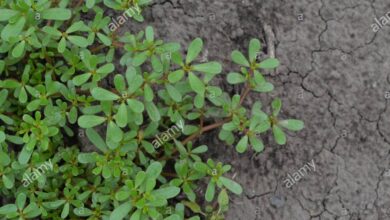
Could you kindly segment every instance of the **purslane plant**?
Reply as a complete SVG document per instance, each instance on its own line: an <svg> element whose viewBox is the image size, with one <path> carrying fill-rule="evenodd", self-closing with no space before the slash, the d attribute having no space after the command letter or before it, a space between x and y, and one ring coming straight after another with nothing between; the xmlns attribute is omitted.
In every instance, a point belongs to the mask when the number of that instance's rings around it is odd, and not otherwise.
<svg viewBox="0 0 390 220"><path fill-rule="evenodd" d="M273 133L276 143L282 145L286 143L286 136L282 128L297 132L303 128L303 122L295 119L282 120L278 118L282 106L280 98L271 103L271 113L262 110L262 104L258 101L254 103L249 111L244 104L245 98L252 92L271 92L274 86L266 80L260 71L275 68L280 64L274 57L258 62L257 55L261 49L260 41L256 39L251 40L247 57L237 50L232 53L232 61L240 66L240 71L227 74L228 84L244 84L242 92L231 97L219 87L212 84L214 77L222 73L222 66L216 61L200 62L198 58L203 48L203 41L199 38L193 40L183 54L180 45L155 39L153 27L149 27L137 34L127 33L120 37L109 29L110 18L104 15L103 9L110 8L121 13L130 8L142 9L150 1L142 0L89 0L85 1L7 0L0 3L0 194L5 203L0 206L0 217L8 219L129 219L133 220L152 219L178 220L183 219L224 219L224 213L228 210L230 193L239 195L243 191L240 185L226 176L232 166L205 158L209 147L198 142L196 138L208 131L220 128L218 138L242 153L252 149L256 152L264 151L264 144L260 137L269 130ZM183 124L183 130L156 144L156 136L178 123ZM50 160L53 164L53 169L41 175L36 175L42 164ZM136 21L142 21L142 14L130 14ZM23 185L25 176L31 176L31 184ZM198 193L201 185L207 184L203 194ZM81 19L88 14L94 19L90 20ZM84 147L87 140L92 147Z"/></svg>

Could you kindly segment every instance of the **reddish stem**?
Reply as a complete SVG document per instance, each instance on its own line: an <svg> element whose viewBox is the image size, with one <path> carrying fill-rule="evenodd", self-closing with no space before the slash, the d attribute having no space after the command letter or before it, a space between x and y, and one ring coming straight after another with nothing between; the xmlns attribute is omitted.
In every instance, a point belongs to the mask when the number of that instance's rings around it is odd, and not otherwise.
<svg viewBox="0 0 390 220"><path fill-rule="evenodd" d="M222 121L217 122L213 124L206 126L202 128L201 129L201 130L196 133L195 133L188 137L184 140L182 142L183 145L187 144L188 142L193 140L199 136L203 133L214 129L219 127L228 122L232 119L230 118L231 117L227 118Z"/></svg>

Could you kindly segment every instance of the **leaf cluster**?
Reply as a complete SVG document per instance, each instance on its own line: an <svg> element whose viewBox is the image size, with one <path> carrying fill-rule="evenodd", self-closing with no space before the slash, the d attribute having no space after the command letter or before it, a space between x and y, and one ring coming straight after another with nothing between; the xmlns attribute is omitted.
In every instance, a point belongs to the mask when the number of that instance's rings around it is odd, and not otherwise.
<svg viewBox="0 0 390 220"><path fill-rule="evenodd" d="M255 102L250 111L242 104L250 92L271 92L274 88L261 73L261 69L275 69L280 63L272 58L259 62L256 58L262 46L257 38L250 41L248 58L238 51L232 52L232 61L241 66L240 71L227 74L227 81L231 84L244 84L243 94L231 96L220 87L213 85L213 78L224 76L221 64L215 61L200 62L199 57L203 48L203 42L199 37L192 41L187 48L181 48L181 44L156 39L153 28L149 27L138 33L127 33L121 36L109 30L108 25L111 19L103 14L106 7L122 12L130 7L144 8L149 2L145 0L94 0L80 1L58 0L8 0L0 2L0 194L8 203L0 207L0 216L9 219L129 219L133 220L154 219L176 220L185 219L222 219L228 209L231 193L239 195L243 190L241 186L226 176L232 166L205 158L209 147L205 145L197 145L196 138L207 131L221 127L218 137L229 145L234 145L239 154L247 151L250 145L256 153L264 150L264 144L259 136L271 129L277 143L282 145L287 142L283 128L297 132L303 128L303 123L297 119L278 120L282 100L274 99L270 115L265 113L260 102ZM170 139L156 142L160 133L170 129L180 123L184 124L181 131ZM34 175L44 162L51 160L53 168L38 176ZM204 196L197 192L202 184L207 184ZM142 14L132 16L136 21L143 21ZM30 184L24 184L27 176L34 176ZM93 16L92 20L82 19L86 15ZM84 146L86 141L93 149L88 149Z"/></svg>

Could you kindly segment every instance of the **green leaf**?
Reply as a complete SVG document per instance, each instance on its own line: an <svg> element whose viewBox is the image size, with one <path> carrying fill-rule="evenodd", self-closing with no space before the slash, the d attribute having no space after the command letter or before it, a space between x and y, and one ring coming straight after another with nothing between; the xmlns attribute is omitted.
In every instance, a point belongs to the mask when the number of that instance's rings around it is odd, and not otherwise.
<svg viewBox="0 0 390 220"><path fill-rule="evenodd" d="M137 53L133 59L133 61L132 62L135 67L137 67L141 65L145 62L148 57L148 56L146 52L141 52L143 53Z"/></svg>
<svg viewBox="0 0 390 220"><path fill-rule="evenodd" d="M282 105L281 99L277 98L273 100L271 104L273 110L272 115L276 117L276 115L277 117L281 109Z"/></svg>
<svg viewBox="0 0 390 220"><path fill-rule="evenodd" d="M97 37L101 40L104 45L109 46L113 43L112 42L110 38L105 35L102 34L98 32L97 35Z"/></svg>
<svg viewBox="0 0 390 220"><path fill-rule="evenodd" d="M176 102L181 102L182 100L182 96L179 90L178 90L173 86L169 84L166 84L166 88L170 97Z"/></svg>
<svg viewBox="0 0 390 220"><path fill-rule="evenodd" d="M8 21L9 19L19 13L17 12L19 11L8 9L3 9L5 8L1 9L0 10L0 21Z"/></svg>
<svg viewBox="0 0 390 220"><path fill-rule="evenodd" d="M65 51L66 47L66 39L63 37L62 37L58 44L57 49L59 53L63 53Z"/></svg>
<svg viewBox="0 0 390 220"><path fill-rule="evenodd" d="M140 171L136 174L135 181L135 188L136 188L141 185L144 181L146 177L146 173L144 171Z"/></svg>
<svg viewBox="0 0 390 220"><path fill-rule="evenodd" d="M17 209L16 205L12 204L7 204L1 207L0 208L0 215L6 215L17 211ZM0 12L1 14L1 10Z"/></svg>
<svg viewBox="0 0 390 220"><path fill-rule="evenodd" d="M93 211L87 208L83 207L78 207L80 208L74 208L73 211L74 214L81 217L87 217L93 215L94 213Z"/></svg>
<svg viewBox="0 0 390 220"><path fill-rule="evenodd" d="M204 84L194 73L190 72L189 75L189 83L193 91L201 95L204 95L205 91L205 86Z"/></svg>
<svg viewBox="0 0 390 220"><path fill-rule="evenodd" d="M96 162L96 158L94 154L92 153L79 153L77 156L79 162L83 164L94 163Z"/></svg>
<svg viewBox="0 0 390 220"><path fill-rule="evenodd" d="M145 32L145 37L147 42L153 42L154 40L154 32L152 27L151 26L147 26Z"/></svg>
<svg viewBox="0 0 390 220"><path fill-rule="evenodd" d="M112 212L110 216L110 220L121 220L127 216L129 216L128 215L132 208L131 202L126 202L115 208L113 212Z"/></svg>
<svg viewBox="0 0 390 220"><path fill-rule="evenodd" d="M95 146L104 153L108 151L107 146L105 142L101 136L92 128L88 128L87 130L86 128L86 134L88 138L94 145Z"/></svg>
<svg viewBox="0 0 390 220"><path fill-rule="evenodd" d="M0 74L4 71L5 65L5 64L4 60L0 60Z"/></svg>
<svg viewBox="0 0 390 220"><path fill-rule="evenodd" d="M119 201L123 201L127 199L127 197L128 199L130 195L130 191L121 190L115 193L115 199Z"/></svg>
<svg viewBox="0 0 390 220"><path fill-rule="evenodd" d="M123 127L122 128L126 126L128 122L127 111L127 107L125 103L121 103L119 107L116 115L115 116L116 123L117 123L119 127Z"/></svg>
<svg viewBox="0 0 390 220"><path fill-rule="evenodd" d="M169 53L170 51L171 53L179 50L180 50L181 47L179 43L169 42L171 43L164 43L166 44L162 45L162 49L163 47L164 51Z"/></svg>
<svg viewBox="0 0 390 220"><path fill-rule="evenodd" d="M303 129L304 128L304 124L303 121L294 119L290 119L288 120L283 120L278 122L278 126L279 125L289 130L294 131L299 131Z"/></svg>
<svg viewBox="0 0 390 220"><path fill-rule="evenodd" d="M14 180L12 177L12 179L6 175L4 173L2 177L2 178L4 186L5 186L5 188L9 189L13 188L14 184Z"/></svg>
<svg viewBox="0 0 390 220"><path fill-rule="evenodd" d="M19 193L16 198L16 199L15 203L18 209L22 210L24 207L26 202L26 198L27 198L25 194L23 193Z"/></svg>
<svg viewBox="0 0 390 220"><path fill-rule="evenodd" d="M107 63L109 64L106 64L97 69L96 72L102 74L107 74L113 72L115 70L115 66L111 63Z"/></svg>
<svg viewBox="0 0 390 220"><path fill-rule="evenodd" d="M202 211L200 206L196 203L195 202L183 201L182 203L189 208L195 213L201 213Z"/></svg>
<svg viewBox="0 0 390 220"><path fill-rule="evenodd" d="M192 62L193 60L197 58L203 47L203 43L202 39L198 38L197 38L191 42L188 48L186 59L186 63L188 64Z"/></svg>
<svg viewBox="0 0 390 220"><path fill-rule="evenodd" d="M28 150L26 146L24 147L23 147L22 151L19 153L18 160L21 164L27 164L28 160L29 161L33 151L32 150Z"/></svg>
<svg viewBox="0 0 390 220"><path fill-rule="evenodd" d="M148 167L146 171L147 176L152 178L157 179L160 174L161 174L162 168L163 168L161 163L159 162L154 162L152 163L151 163Z"/></svg>
<svg viewBox="0 0 390 220"><path fill-rule="evenodd" d="M259 125L254 128L254 131L257 133L262 133L268 130L271 126L271 124L269 120L267 119L266 119L259 124ZM263 117L266 118L267 118L269 117L265 115L265 112Z"/></svg>
<svg viewBox="0 0 390 220"><path fill-rule="evenodd" d="M256 84L260 85L258 84L262 84L266 83L266 81L264 77L261 73L256 70L254 72L254 79L256 83Z"/></svg>
<svg viewBox="0 0 390 220"><path fill-rule="evenodd" d="M6 89L2 89L0 92L0 106L2 106L7 99L8 95L8 90Z"/></svg>
<svg viewBox="0 0 390 220"><path fill-rule="evenodd" d="M10 125L14 124L14 120L11 118L3 114L0 114L0 120L1 120L6 124ZM15 137L14 135L13 137Z"/></svg>
<svg viewBox="0 0 390 220"><path fill-rule="evenodd" d="M79 21L74 23L66 30L67 35L68 34L81 30L85 27L85 23L84 25L83 21Z"/></svg>
<svg viewBox="0 0 390 220"><path fill-rule="evenodd" d="M70 204L68 203L66 203L63 208L62 212L61 213L61 218L65 219L68 215L69 214Z"/></svg>
<svg viewBox="0 0 390 220"><path fill-rule="evenodd" d="M23 213L24 213L26 218L31 219L29 218L34 218L40 215L41 213L41 211L38 206L35 202L33 202L28 205L28 206L24 208Z"/></svg>
<svg viewBox="0 0 390 220"><path fill-rule="evenodd" d="M257 55L261 48L261 44L259 40L257 39L252 39L249 44L249 58L250 62L254 62L256 59Z"/></svg>
<svg viewBox="0 0 390 220"><path fill-rule="evenodd" d="M6 136L4 132L5 131L0 131L0 143L4 142L6 138ZM2 153L1 151L0 153Z"/></svg>
<svg viewBox="0 0 390 220"><path fill-rule="evenodd" d="M270 92L274 90L274 88L273 84L269 83L270 82L267 82L260 84L255 87L254 90L258 92L262 92L264 93L266 92Z"/></svg>
<svg viewBox="0 0 390 220"><path fill-rule="evenodd" d="M28 103L27 107L26 105L27 110L31 111L30 112L34 111L39 108L40 104L41 106L41 100L39 99L35 99L37 100L34 100Z"/></svg>
<svg viewBox="0 0 390 220"><path fill-rule="evenodd" d="M286 144L286 138L285 134L281 128L275 125L272 128L274 137L277 144L282 145Z"/></svg>
<svg viewBox="0 0 390 220"><path fill-rule="evenodd" d="M208 184L206 191L205 198L207 202L211 202L213 200L215 192L215 183L212 181L211 180Z"/></svg>
<svg viewBox="0 0 390 220"><path fill-rule="evenodd" d="M192 66L193 68L193 70L206 73L215 74L221 73L222 69L222 67L220 63L216 62L207 62L209 63L197 64Z"/></svg>
<svg viewBox="0 0 390 220"><path fill-rule="evenodd" d="M43 206L46 208L51 209L56 209L63 205L66 201L67 200L60 199L62 200L58 200L49 202L43 202Z"/></svg>
<svg viewBox="0 0 390 220"><path fill-rule="evenodd" d="M73 78L72 81L76 86L78 86L82 85L88 81L91 76L91 73L86 73L79 75Z"/></svg>
<svg viewBox="0 0 390 220"><path fill-rule="evenodd" d="M87 39L83 37L79 36L71 35L72 36L68 36L67 39L72 43L77 46L84 48L90 45L89 44L89 43Z"/></svg>
<svg viewBox="0 0 390 220"><path fill-rule="evenodd" d="M69 112L68 117L68 119L71 124L73 124L77 122L78 114L77 108L74 106L73 105Z"/></svg>
<svg viewBox="0 0 390 220"><path fill-rule="evenodd" d="M91 90L91 94L96 100L103 101L112 101L117 100L121 97L114 93L107 90L99 87L96 87Z"/></svg>
<svg viewBox="0 0 390 220"><path fill-rule="evenodd" d="M180 66L184 66L183 59L181 53L178 51L174 52L173 52L169 58L171 58L172 62Z"/></svg>
<svg viewBox="0 0 390 220"><path fill-rule="evenodd" d="M142 113L144 110L144 104L141 102L135 99L127 99L127 104L129 105L130 109L136 113Z"/></svg>
<svg viewBox="0 0 390 220"><path fill-rule="evenodd" d="M246 80L245 76L242 75L242 74L234 72L228 74L227 79L228 83L233 84L237 84L245 82Z"/></svg>
<svg viewBox="0 0 390 220"><path fill-rule="evenodd" d="M241 186L237 183L234 181L229 179L222 176L219 179L226 188L230 191L238 195L240 195L241 194L243 190Z"/></svg>
<svg viewBox="0 0 390 220"><path fill-rule="evenodd" d="M104 165L106 166L103 166L102 173L103 178L107 179L111 177L112 176L112 172L109 166L108 165Z"/></svg>
<svg viewBox="0 0 390 220"><path fill-rule="evenodd" d="M83 115L78 119L78 123L80 127L85 128L91 128L101 124L106 121L106 118L104 117L92 115Z"/></svg>
<svg viewBox="0 0 390 220"><path fill-rule="evenodd" d="M264 150L264 145L262 141L255 136L253 136L249 138L252 148L257 152L260 152Z"/></svg>
<svg viewBox="0 0 390 220"><path fill-rule="evenodd" d="M51 8L44 10L41 14L42 19L55 20L60 20L64 21L65 20L69 20L71 17L71 10L62 8Z"/></svg>
<svg viewBox="0 0 390 220"><path fill-rule="evenodd" d="M86 0L86 4L87 8L91 9L95 4L95 0Z"/></svg>
<svg viewBox="0 0 390 220"><path fill-rule="evenodd" d="M194 103L195 107L199 109L203 107L204 106L205 98L203 94L198 94L195 96Z"/></svg>
<svg viewBox="0 0 390 220"><path fill-rule="evenodd" d="M179 220L183 219L179 216L181 215L176 214L172 214L174 215L170 215L169 217L164 218L164 220Z"/></svg>
<svg viewBox="0 0 390 220"><path fill-rule="evenodd" d="M142 213L142 209L137 209L131 216L130 220L142 220L141 217Z"/></svg>
<svg viewBox="0 0 390 220"><path fill-rule="evenodd" d="M240 153L242 153L246 151L248 146L248 137L246 134L245 136L241 138L236 147L236 151Z"/></svg>
<svg viewBox="0 0 390 220"><path fill-rule="evenodd" d="M108 124L107 129L107 135L106 140L112 140L112 141L117 143L121 141L123 137L123 131L112 121L111 120Z"/></svg>
<svg viewBox="0 0 390 220"><path fill-rule="evenodd" d="M180 187L170 186L168 187L161 188L152 192L153 195L159 197L166 199L174 198L176 196L180 193Z"/></svg>
<svg viewBox="0 0 390 220"><path fill-rule="evenodd" d="M151 58L151 63L154 71L158 73L164 72L163 71L163 66L161 62L157 57L158 56L153 55Z"/></svg>
<svg viewBox="0 0 390 220"><path fill-rule="evenodd" d="M126 89L126 85L125 80L123 76L124 75L116 74L114 77L114 83L116 90L121 91L127 90Z"/></svg>
<svg viewBox="0 0 390 220"><path fill-rule="evenodd" d="M10 37L16 37L20 34L24 27L26 21L25 17L21 17L14 23L8 23L3 29L1 33L1 38L6 41L8 41Z"/></svg>
<svg viewBox="0 0 390 220"><path fill-rule="evenodd" d="M161 118L160 114L158 109L153 102L145 102L145 104L146 110L151 120L155 122L159 121Z"/></svg>
<svg viewBox="0 0 390 220"><path fill-rule="evenodd" d="M168 78L169 82L174 83L178 82L179 81L183 78L185 73L184 70L180 69L181 70L177 70L173 72L171 72L169 73Z"/></svg>
<svg viewBox="0 0 390 220"><path fill-rule="evenodd" d="M218 198L218 202L220 206L224 206L228 205L229 201L229 198L227 193L225 189L223 189L219 194Z"/></svg>
<svg viewBox="0 0 390 220"><path fill-rule="evenodd" d="M193 168L199 172L204 173L206 173L209 169L209 168L205 163L199 162L195 162L193 166L195 167Z"/></svg>
<svg viewBox="0 0 390 220"><path fill-rule="evenodd" d="M50 35L52 35L58 37L62 36L62 33L55 28L50 26L46 26L42 28L42 31Z"/></svg>
<svg viewBox="0 0 390 220"><path fill-rule="evenodd" d="M152 102L154 97L154 93L149 84L145 84L144 87L144 98L146 102Z"/></svg>
<svg viewBox="0 0 390 220"><path fill-rule="evenodd" d="M10 164L11 160L10 158L5 152L1 151L0 152L0 164L3 166L8 166L6 165Z"/></svg>
<svg viewBox="0 0 390 220"><path fill-rule="evenodd" d="M233 51L231 55L232 61L236 63L237 64L247 67L251 66L250 65L248 61L245 57L240 51L236 50L234 51Z"/></svg>
<svg viewBox="0 0 390 220"><path fill-rule="evenodd" d="M265 60L261 62L260 61L259 68L266 69L273 69L279 66L279 64L280 64L278 60L274 58L269 58Z"/></svg>
<svg viewBox="0 0 390 220"><path fill-rule="evenodd" d="M129 94L131 94L138 90L142 85L144 82L144 80L142 76L137 74L135 69L132 68L134 67L129 67L127 71L126 72L126 79L129 86L128 91Z"/></svg>
<svg viewBox="0 0 390 220"><path fill-rule="evenodd" d="M177 148L177 149L181 155L187 155L187 152L184 146L181 142L176 140L175 138L174 140L175 144Z"/></svg>
<svg viewBox="0 0 390 220"><path fill-rule="evenodd" d="M191 153L198 154L207 152L208 148L206 145L202 145L190 151L193 152Z"/></svg>
<svg viewBox="0 0 390 220"><path fill-rule="evenodd" d="M22 56L23 52L24 52L25 44L26 43L25 40L22 40L21 42L16 45L12 51L12 56L16 58L18 58L18 57Z"/></svg>
<svg viewBox="0 0 390 220"><path fill-rule="evenodd" d="M3 81L2 80L3 84L2 87L5 88L11 88L11 89L20 87L21 85L18 81L11 79L7 79Z"/></svg>

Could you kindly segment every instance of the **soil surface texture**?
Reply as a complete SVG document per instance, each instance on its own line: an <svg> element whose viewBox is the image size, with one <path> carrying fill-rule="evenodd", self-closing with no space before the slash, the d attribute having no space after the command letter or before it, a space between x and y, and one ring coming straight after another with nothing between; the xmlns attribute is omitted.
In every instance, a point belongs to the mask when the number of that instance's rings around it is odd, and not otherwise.
<svg viewBox="0 0 390 220"><path fill-rule="evenodd" d="M232 164L231 176L244 187L244 194L233 198L226 220L335 220L385 220L390 218L390 110L387 106L390 98L390 4L387 0L197 0L155 0L151 7L145 9L145 22L138 24L129 22L122 26L120 32L130 31L135 33L149 25L153 26L158 37L166 41L180 42L184 49L195 37L201 37L205 43L205 51L202 55L202 59L219 61L224 65L224 71L216 82L231 94L240 93L243 87L227 85L226 74L239 68L230 61L230 53L236 49L246 52L250 38L259 38L264 46L264 57L275 55L282 64L277 70L266 74L267 79L275 85L275 90L269 94L260 94L251 93L245 103L249 107L258 99L267 107L273 98L280 97L283 102L282 118L297 118L305 121L305 130L295 133L289 133L286 146L278 146L270 134L263 136L266 147L263 153L256 155L252 152L237 154L234 149L218 140L216 131L206 134L200 141L208 144L213 159ZM304 166L306 170L297 178L296 174ZM311 163L316 167L308 170L306 165ZM372 29L374 24L378 25L376 32ZM386 13L389 20L386 25Z"/></svg>

